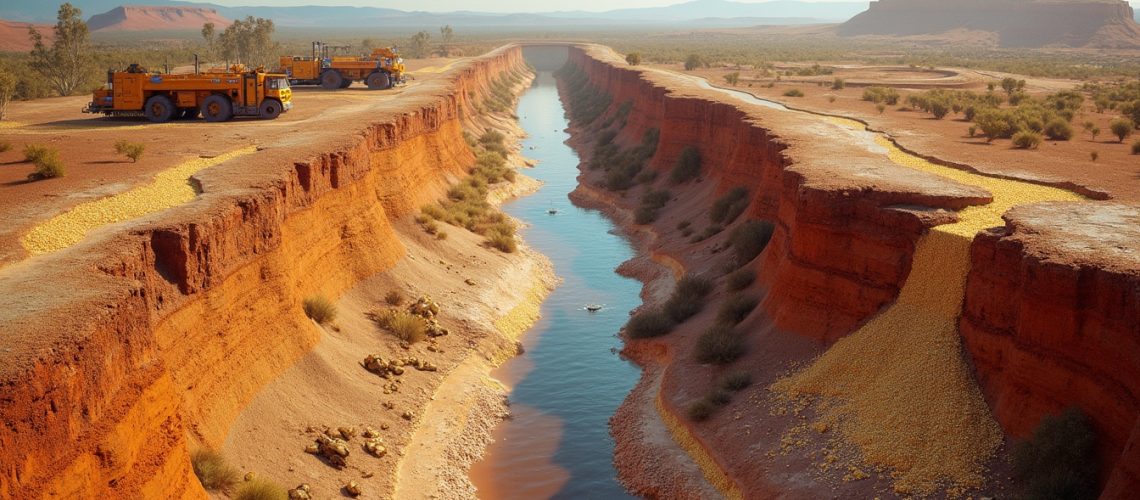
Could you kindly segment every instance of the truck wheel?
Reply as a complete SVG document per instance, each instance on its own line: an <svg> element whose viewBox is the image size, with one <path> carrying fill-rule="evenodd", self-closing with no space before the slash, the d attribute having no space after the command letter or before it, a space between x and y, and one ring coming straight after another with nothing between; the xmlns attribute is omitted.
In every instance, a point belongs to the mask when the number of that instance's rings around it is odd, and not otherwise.
<svg viewBox="0 0 1140 500"><path fill-rule="evenodd" d="M168 121L173 117L176 109L171 101L168 97L160 95L156 95L149 98L145 103L144 114L149 120L156 123L160 123Z"/></svg>
<svg viewBox="0 0 1140 500"><path fill-rule="evenodd" d="M211 95L205 99L202 106L201 113L207 122L219 122L226 121L232 118L233 111L231 102L227 97L220 95Z"/></svg>
<svg viewBox="0 0 1140 500"><path fill-rule="evenodd" d="M259 116L263 119L275 119L282 113L282 106L280 102L272 99L265 99L259 107Z"/></svg>
<svg viewBox="0 0 1140 500"><path fill-rule="evenodd" d="M350 87L352 85L353 81L352 79L345 78L342 83L340 87L342 89Z"/></svg>
<svg viewBox="0 0 1140 500"><path fill-rule="evenodd" d="M381 90L390 88L391 84L391 79L387 73L380 72L376 72L369 75L366 81L368 88L374 90Z"/></svg>
<svg viewBox="0 0 1140 500"><path fill-rule="evenodd" d="M337 70L327 70L321 74L321 86L328 90L334 90L339 88L343 88L344 80L343 76Z"/></svg>

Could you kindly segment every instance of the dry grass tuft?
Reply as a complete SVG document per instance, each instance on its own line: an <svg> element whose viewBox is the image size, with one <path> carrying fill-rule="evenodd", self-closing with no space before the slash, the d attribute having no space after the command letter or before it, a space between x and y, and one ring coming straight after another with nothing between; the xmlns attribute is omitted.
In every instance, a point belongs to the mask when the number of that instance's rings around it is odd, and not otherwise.
<svg viewBox="0 0 1140 500"><path fill-rule="evenodd" d="M194 472L205 490L228 492L241 480L240 471L229 465L221 454L211 450L201 449L191 453L191 461Z"/></svg>
<svg viewBox="0 0 1140 500"><path fill-rule="evenodd" d="M237 491L234 497L235 500L288 500L289 496L286 489L268 480L259 478L245 482Z"/></svg>
<svg viewBox="0 0 1140 500"><path fill-rule="evenodd" d="M425 321L422 317L402 311L391 310L386 313L377 316L377 321L381 326L390 331L398 338L409 343L414 343L422 341L427 338L427 325Z"/></svg>
<svg viewBox="0 0 1140 500"><path fill-rule="evenodd" d="M320 324L325 324L334 320L337 313L337 309L335 304L323 295L317 295L304 299L303 304L303 310L308 317Z"/></svg>

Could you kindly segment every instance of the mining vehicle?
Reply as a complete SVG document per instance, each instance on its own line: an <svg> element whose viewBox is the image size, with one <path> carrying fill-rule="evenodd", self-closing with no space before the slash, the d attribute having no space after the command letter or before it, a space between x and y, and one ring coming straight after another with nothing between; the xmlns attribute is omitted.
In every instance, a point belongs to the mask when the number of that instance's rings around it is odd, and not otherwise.
<svg viewBox="0 0 1140 500"><path fill-rule="evenodd" d="M354 81L361 81L371 89L378 90L387 89L404 82L404 66L402 58L390 48L374 48L370 55L356 57L352 56L339 56L332 54L338 51L347 51L348 46L336 46L317 41L312 43L312 56L281 56L278 72L288 75L289 82L294 85L318 85L330 90L349 87Z"/></svg>
<svg viewBox="0 0 1140 500"><path fill-rule="evenodd" d="M174 119L193 119L200 115L210 122L226 121L236 116L251 116L266 119L273 119L292 108L292 92L285 74L267 73L261 69L250 69L240 65L200 73L196 61L194 74L167 74L150 71L134 63L124 71L108 71L107 84L93 92L93 100L82 112L99 113L110 116L144 116L153 122L164 122Z"/></svg>

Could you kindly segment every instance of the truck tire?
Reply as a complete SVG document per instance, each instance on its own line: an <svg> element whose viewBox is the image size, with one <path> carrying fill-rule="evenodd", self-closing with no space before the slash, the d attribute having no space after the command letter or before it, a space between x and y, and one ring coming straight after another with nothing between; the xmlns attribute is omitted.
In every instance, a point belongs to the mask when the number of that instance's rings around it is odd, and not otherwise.
<svg viewBox="0 0 1140 500"><path fill-rule="evenodd" d="M207 122L222 122L231 119L233 114L232 103L228 97L221 95L211 95L205 99L202 105L201 113Z"/></svg>
<svg viewBox="0 0 1140 500"><path fill-rule="evenodd" d="M374 72L367 77L366 82L369 89L376 90L383 90L391 87L391 80L388 74L383 72Z"/></svg>
<svg viewBox="0 0 1140 500"><path fill-rule="evenodd" d="M259 107L259 115L261 119L274 119L278 117L283 110L282 104L278 101L274 99L265 99Z"/></svg>
<svg viewBox="0 0 1140 500"><path fill-rule="evenodd" d="M343 88L344 80L343 76L337 70L327 70L321 74L321 86L328 90L333 90Z"/></svg>
<svg viewBox="0 0 1140 500"><path fill-rule="evenodd" d="M161 95L156 95L149 98L145 103L144 114L151 122L160 123L168 121L172 118L176 110L172 102L168 97Z"/></svg>
<svg viewBox="0 0 1140 500"><path fill-rule="evenodd" d="M351 86L353 82L353 80L348 78L345 78L342 83L340 87L342 89L347 88Z"/></svg>

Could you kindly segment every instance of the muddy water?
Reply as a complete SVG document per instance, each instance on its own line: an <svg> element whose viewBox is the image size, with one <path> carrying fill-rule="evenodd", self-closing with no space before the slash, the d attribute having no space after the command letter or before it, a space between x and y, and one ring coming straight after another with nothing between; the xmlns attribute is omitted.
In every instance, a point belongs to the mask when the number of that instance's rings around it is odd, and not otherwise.
<svg viewBox="0 0 1140 500"><path fill-rule="evenodd" d="M510 399L513 417L498 427L485 459L473 467L471 475L481 498L620 498L629 496L617 482L612 462L613 442L608 430L608 420L637 380L640 371L615 353L622 347L616 333L628 318L628 312L639 305L640 282L615 275L614 268L635 254L627 240L615 234L613 223L597 212L576 208L566 197L577 186L578 156L565 144L567 123L551 72L542 71L520 100L517 112L522 128L530 135L523 143L525 156L539 161L537 167L525 173L545 183L536 194L505 205L504 210L529 226L521 232L527 243L550 258L562 283L543 304L542 319L523 339L526 352L492 374L511 387ZM587 304L604 305L597 313L584 310Z"/></svg>

